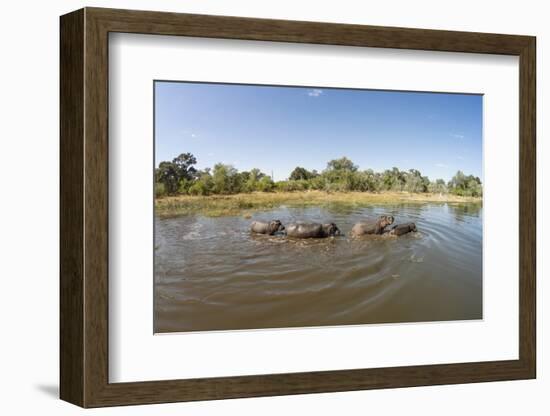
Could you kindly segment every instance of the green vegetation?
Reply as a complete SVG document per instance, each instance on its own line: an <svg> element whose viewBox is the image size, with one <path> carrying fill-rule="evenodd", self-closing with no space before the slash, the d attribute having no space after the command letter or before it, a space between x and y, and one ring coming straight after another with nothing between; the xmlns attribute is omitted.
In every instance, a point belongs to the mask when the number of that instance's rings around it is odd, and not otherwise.
<svg viewBox="0 0 550 416"><path fill-rule="evenodd" d="M255 211L268 210L281 206L294 207L325 206L346 208L376 204L415 203L425 203L429 202L440 203L444 202L453 204L480 203L480 198L460 196L449 194L415 193L386 191L381 193L361 192L338 192L328 193L324 191L311 190L300 192L257 192L245 194L199 196L181 195L171 196L155 199L155 213L162 217L168 217L180 215L198 214L213 217L228 215L242 215L249 218Z"/></svg>
<svg viewBox="0 0 550 416"><path fill-rule="evenodd" d="M482 180L472 175L466 175L460 171L447 183L442 178L432 181L415 169L402 171L395 167L381 172L375 172L371 169L361 171L347 156L329 161L325 170L320 173L314 170L310 171L302 167L297 167L291 172L288 180L275 182L271 177L257 169L240 172L231 165L219 163L212 168L198 170L193 167L198 162L191 153L183 153L171 161L162 161L155 173L156 184L155 191L156 197L183 195L199 196L222 195L231 195L256 192L289 192L304 191L345 192L368 192L372 193L395 192L447 194L468 197L482 197Z"/></svg>
<svg viewBox="0 0 550 416"><path fill-rule="evenodd" d="M271 177L257 169L240 172L231 165L218 163L211 169L195 170L196 159L191 153L184 153L173 160L161 162L155 173L156 213L161 216L200 214L208 216L235 215L251 215L253 211L271 209L283 205L294 207L329 205L347 206L407 202L479 203L482 195L482 185L480 179L471 175L466 175L460 171L447 183L442 179L431 181L418 170L401 171L397 168L376 173L372 169L362 170L346 157L329 161L323 172L309 171L302 167L297 167L291 172L288 180L274 182Z"/></svg>
<svg viewBox="0 0 550 416"><path fill-rule="evenodd" d="M191 153L181 154L170 162L164 161L160 163L155 173L156 183L164 185L161 187L157 187L155 191L157 195L162 195L162 192L169 195L173 195L177 193L186 193L187 191L186 184L191 183L195 178L197 172L193 166L197 163L196 159Z"/></svg>

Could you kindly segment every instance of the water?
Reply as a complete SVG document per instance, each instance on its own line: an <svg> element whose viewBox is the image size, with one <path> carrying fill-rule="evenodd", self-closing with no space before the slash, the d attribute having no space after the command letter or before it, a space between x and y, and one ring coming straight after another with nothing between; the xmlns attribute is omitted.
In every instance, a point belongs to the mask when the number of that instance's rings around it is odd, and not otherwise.
<svg viewBox="0 0 550 416"><path fill-rule="evenodd" d="M482 319L482 209L480 205L424 204L399 204L377 207L281 208L256 214L251 220L236 216L215 218L188 216L155 220L155 332L221 330L289 327ZM298 221L335 222L346 236L325 239L305 240L292 240L282 237L249 234L249 226L252 220L266 221L279 218L283 224ZM350 238L349 233L354 223L386 213L395 216L397 223L414 221L419 231L399 237L381 236L367 236L357 239Z"/></svg>

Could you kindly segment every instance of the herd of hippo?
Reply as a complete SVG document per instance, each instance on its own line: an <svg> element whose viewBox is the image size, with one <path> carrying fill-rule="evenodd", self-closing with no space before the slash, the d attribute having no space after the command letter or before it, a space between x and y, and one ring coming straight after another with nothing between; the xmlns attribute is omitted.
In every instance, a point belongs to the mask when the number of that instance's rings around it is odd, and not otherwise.
<svg viewBox="0 0 550 416"><path fill-rule="evenodd" d="M318 223L296 223L290 224L285 227L278 219L268 222L253 221L251 225L251 232L261 234L273 235L277 234L295 238L324 238L342 235L340 229L333 223L322 224ZM398 236L417 231L415 223L406 223L393 225L394 217L389 215L382 215L377 218L379 219L356 223L351 230L351 236L353 237L372 234L377 235L386 234Z"/></svg>

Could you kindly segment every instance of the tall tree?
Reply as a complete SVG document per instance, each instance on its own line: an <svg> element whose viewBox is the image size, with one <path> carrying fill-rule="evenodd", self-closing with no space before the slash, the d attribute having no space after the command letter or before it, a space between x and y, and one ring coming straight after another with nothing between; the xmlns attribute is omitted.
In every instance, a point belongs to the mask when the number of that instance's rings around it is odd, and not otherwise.
<svg viewBox="0 0 550 416"><path fill-rule="evenodd" d="M316 171L315 170L311 172L306 169L302 167L296 167L291 173L289 177L290 180L308 180L318 175Z"/></svg>
<svg viewBox="0 0 550 416"><path fill-rule="evenodd" d="M241 177L238 173L237 169L231 165L219 163L214 166L212 177L213 181L213 192L220 194L228 194L237 193L241 191Z"/></svg>
<svg viewBox="0 0 550 416"><path fill-rule="evenodd" d="M328 162L327 165L327 170L342 171L349 171L354 172L358 170L358 166L354 164L351 160L344 156L344 157L338 159L334 159Z"/></svg>
<svg viewBox="0 0 550 416"><path fill-rule="evenodd" d="M156 170L156 182L164 184L164 189L167 194L175 194L178 188L179 180L178 170L174 163L165 161L160 163L158 168Z"/></svg>
<svg viewBox="0 0 550 416"><path fill-rule="evenodd" d="M183 153L173 159L172 163L173 163L177 170L178 175L179 179L183 179L190 180L194 179L197 170L193 167L197 162L196 158L190 153Z"/></svg>

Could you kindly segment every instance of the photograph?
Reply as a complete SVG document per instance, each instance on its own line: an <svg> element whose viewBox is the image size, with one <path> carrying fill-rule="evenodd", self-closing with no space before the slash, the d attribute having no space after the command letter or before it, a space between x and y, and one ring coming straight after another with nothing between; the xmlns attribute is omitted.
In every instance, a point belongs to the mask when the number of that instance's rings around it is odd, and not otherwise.
<svg viewBox="0 0 550 416"><path fill-rule="evenodd" d="M154 244L154 334L166 333L319 327L477 320L483 320L483 94L422 91L400 91L316 86L264 85L154 80Z"/></svg>

